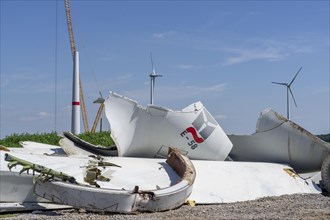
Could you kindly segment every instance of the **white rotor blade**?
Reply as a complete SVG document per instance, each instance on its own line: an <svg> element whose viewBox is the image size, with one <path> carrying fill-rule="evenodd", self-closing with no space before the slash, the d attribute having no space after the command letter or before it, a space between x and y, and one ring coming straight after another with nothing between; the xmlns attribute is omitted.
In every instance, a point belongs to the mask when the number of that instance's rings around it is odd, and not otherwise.
<svg viewBox="0 0 330 220"><path fill-rule="evenodd" d="M150 50L150 56L152 67L152 72L154 75L155 72L153 60L152 53Z"/></svg>
<svg viewBox="0 0 330 220"><path fill-rule="evenodd" d="M301 67L296 74L292 80L289 84L290 87L291 85L294 81L301 70L303 68Z"/></svg>
<svg viewBox="0 0 330 220"><path fill-rule="evenodd" d="M272 82L274 84L283 85L288 86L288 84L286 83Z"/></svg>
<svg viewBox="0 0 330 220"><path fill-rule="evenodd" d="M288 87L289 90L293 99L295 105L297 108L297 105L292 91L290 87Z"/></svg>

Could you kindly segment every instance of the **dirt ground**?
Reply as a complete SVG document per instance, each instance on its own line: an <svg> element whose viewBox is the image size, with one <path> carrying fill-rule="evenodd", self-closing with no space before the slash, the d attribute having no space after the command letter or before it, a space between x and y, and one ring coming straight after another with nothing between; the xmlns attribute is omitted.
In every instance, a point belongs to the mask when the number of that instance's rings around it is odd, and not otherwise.
<svg viewBox="0 0 330 220"><path fill-rule="evenodd" d="M137 213L128 215L108 213L92 213L81 210L77 210L71 209L67 210L47 211L36 211L28 213L10 214L0 216L1 219L34 219L39 220L43 219L48 220L62 219L73 220L98 219L96 220L110 219L128 220L147 219L230 219L330 219L330 197L328 196L313 194L298 195L287 195L276 197L269 197L251 201L225 204L209 205L198 205L193 207L186 205L184 205L176 209L163 212L151 213Z"/></svg>

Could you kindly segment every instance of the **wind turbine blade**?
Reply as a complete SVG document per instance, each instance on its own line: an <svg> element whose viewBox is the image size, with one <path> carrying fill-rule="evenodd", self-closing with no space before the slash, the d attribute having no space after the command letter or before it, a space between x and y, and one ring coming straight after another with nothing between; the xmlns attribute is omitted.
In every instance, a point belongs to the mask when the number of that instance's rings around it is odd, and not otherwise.
<svg viewBox="0 0 330 220"><path fill-rule="evenodd" d="M272 82L274 84L283 85L288 86L288 84L286 83Z"/></svg>
<svg viewBox="0 0 330 220"><path fill-rule="evenodd" d="M288 87L289 90L293 99L295 105L297 108L297 105L292 91L290 87Z"/></svg>
<svg viewBox="0 0 330 220"><path fill-rule="evenodd" d="M291 85L294 81L301 70L303 68L301 67L296 74L292 80L289 84L290 87Z"/></svg>
<svg viewBox="0 0 330 220"><path fill-rule="evenodd" d="M156 72L154 70L154 65L153 60L152 53L150 50L150 56L152 67L152 73Z"/></svg>

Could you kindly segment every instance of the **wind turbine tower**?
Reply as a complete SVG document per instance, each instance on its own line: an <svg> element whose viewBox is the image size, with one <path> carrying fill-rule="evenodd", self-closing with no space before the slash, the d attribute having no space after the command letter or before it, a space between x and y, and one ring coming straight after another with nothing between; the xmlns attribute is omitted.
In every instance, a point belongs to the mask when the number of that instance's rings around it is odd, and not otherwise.
<svg viewBox="0 0 330 220"><path fill-rule="evenodd" d="M150 104L154 104L154 95L155 79L158 77L162 77L162 75L156 74L153 63L152 54L150 53L152 68L152 73L149 74L150 80Z"/></svg>
<svg viewBox="0 0 330 220"><path fill-rule="evenodd" d="M296 74L290 83L273 82L272 83L280 85L286 86L287 90L287 119L290 119L290 108L289 93L291 94L293 100L296 107L297 107L297 106L293 93L291 89L291 86L299 73L301 71L302 67L301 67Z"/></svg>

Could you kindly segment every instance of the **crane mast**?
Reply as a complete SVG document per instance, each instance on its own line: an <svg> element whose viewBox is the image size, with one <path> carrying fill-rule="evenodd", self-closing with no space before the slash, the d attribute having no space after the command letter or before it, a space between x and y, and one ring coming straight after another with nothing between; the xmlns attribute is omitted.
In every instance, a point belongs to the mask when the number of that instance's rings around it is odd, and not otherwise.
<svg viewBox="0 0 330 220"><path fill-rule="evenodd" d="M66 13L67 22L68 26L68 30L70 39L70 43L73 60L75 55L76 49L74 41L74 38L72 25L72 21L70 9L69 0L64 0ZM85 132L89 132L88 122L87 117L84 99L82 87L82 83L80 77L79 80L79 89L81 109Z"/></svg>
<svg viewBox="0 0 330 220"><path fill-rule="evenodd" d="M91 132L94 133L95 133L96 129L97 126L99 121L100 121L101 115L104 108L104 103L100 103L100 107L99 108L94 122L93 125Z"/></svg>

